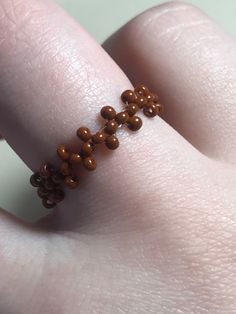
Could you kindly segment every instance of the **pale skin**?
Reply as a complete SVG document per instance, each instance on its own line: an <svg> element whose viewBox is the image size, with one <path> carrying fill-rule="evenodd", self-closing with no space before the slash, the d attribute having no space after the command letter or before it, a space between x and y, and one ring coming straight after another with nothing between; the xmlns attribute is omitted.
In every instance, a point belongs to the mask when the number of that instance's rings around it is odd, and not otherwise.
<svg viewBox="0 0 236 314"><path fill-rule="evenodd" d="M165 106L165 113L161 118L149 119L143 116L143 128L135 134L125 129L119 130L120 148L113 153L101 148L96 156L99 168L93 173L81 172L79 190L67 194L66 200L45 220L32 226L22 222L2 210L0 220L0 314L10 314L145 313L236 313L236 78L236 46L234 40L198 9L182 3L169 3L152 9L138 16L105 42L103 49L70 17L56 5L46 0L1 0L0 6L0 130L2 135L32 170L37 170L42 160L54 160L57 145L64 142L76 143L75 131L81 125L89 126L94 132L102 125L98 114L101 107L109 102L119 111L122 105L118 98L121 92L139 83L144 83L159 94Z"/></svg>

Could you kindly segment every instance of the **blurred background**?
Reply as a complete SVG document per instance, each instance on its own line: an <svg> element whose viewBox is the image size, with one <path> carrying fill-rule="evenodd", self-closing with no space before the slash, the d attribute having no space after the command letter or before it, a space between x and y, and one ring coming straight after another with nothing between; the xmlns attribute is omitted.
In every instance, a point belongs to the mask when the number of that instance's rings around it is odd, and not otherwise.
<svg viewBox="0 0 236 314"><path fill-rule="evenodd" d="M149 8L158 4L163 3L163 1L151 0L60 0L56 1L62 6L72 15L96 38L98 42L102 43L107 37L136 15ZM0 141L0 207L8 210L16 215L28 220L34 220L47 213L42 207L34 189L29 185L29 179L31 172L26 166L12 150L5 141ZM224 28L236 38L236 0L192 0L187 2L199 7L224 27Z"/></svg>

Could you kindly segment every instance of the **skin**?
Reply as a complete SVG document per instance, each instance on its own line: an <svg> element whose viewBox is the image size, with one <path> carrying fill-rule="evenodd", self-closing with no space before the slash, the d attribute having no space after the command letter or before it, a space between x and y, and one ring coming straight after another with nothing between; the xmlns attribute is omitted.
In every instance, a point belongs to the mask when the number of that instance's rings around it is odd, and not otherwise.
<svg viewBox="0 0 236 314"><path fill-rule="evenodd" d="M0 133L32 170L37 170L42 160L54 160L57 145L70 140L72 146L76 144L75 130L84 124L95 131L102 125L96 115L104 104L110 103L119 111L122 105L118 99L122 91L142 82L159 94L166 108L162 118L149 119L142 116L144 126L137 134L122 128L118 134L121 144L117 152L109 152L104 149L99 150L97 155L98 169L95 173L80 172L81 184L79 191L68 193L66 200L51 215L31 227L17 220L2 210L0 216L0 313L5 314L55 314L100 313L104 314L141 313L235 313L236 309L236 216L236 140L236 46L234 41L210 19L197 9L183 3L169 3L152 9L138 16L105 42L103 49L71 18L55 4L45 0L0 0Z"/></svg>

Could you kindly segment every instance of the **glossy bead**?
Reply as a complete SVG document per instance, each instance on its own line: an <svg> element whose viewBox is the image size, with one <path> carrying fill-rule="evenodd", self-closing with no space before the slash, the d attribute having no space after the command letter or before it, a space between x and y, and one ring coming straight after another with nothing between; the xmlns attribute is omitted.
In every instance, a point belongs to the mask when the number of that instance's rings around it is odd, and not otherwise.
<svg viewBox="0 0 236 314"><path fill-rule="evenodd" d="M70 154L69 153L65 145L60 145L57 149L57 153L60 159L64 161L68 159Z"/></svg>
<svg viewBox="0 0 236 314"><path fill-rule="evenodd" d="M60 167L60 173L65 176L66 176L70 175L72 170L71 165L67 162L63 162Z"/></svg>
<svg viewBox="0 0 236 314"><path fill-rule="evenodd" d="M88 170L92 171L95 170L97 166L96 161L92 156L88 157L83 160L84 167Z"/></svg>
<svg viewBox="0 0 236 314"><path fill-rule="evenodd" d="M55 189L55 183L50 179L46 179L48 180L45 180L44 184L44 188L48 190L49 191L53 191L51 190Z"/></svg>
<svg viewBox="0 0 236 314"><path fill-rule="evenodd" d="M45 163L41 165L40 169L39 173L40 171L40 176L43 178L49 178L55 170L53 166L52 165L48 163Z"/></svg>
<svg viewBox="0 0 236 314"><path fill-rule="evenodd" d="M142 126L142 120L137 116L134 116L130 117L130 118L127 123L128 128L133 131L135 131L139 130Z"/></svg>
<svg viewBox="0 0 236 314"><path fill-rule="evenodd" d="M118 124L115 120L111 120L107 122L104 129L105 132L111 135L115 133L117 130L119 125Z"/></svg>
<svg viewBox="0 0 236 314"><path fill-rule="evenodd" d="M56 184L54 185L58 185L63 182L64 178L62 174L58 172L54 173L51 177L51 180Z"/></svg>
<svg viewBox="0 0 236 314"><path fill-rule="evenodd" d="M82 158L79 153L75 153L71 154L71 155L69 159L71 163L76 164L80 164L82 160Z"/></svg>
<svg viewBox="0 0 236 314"><path fill-rule="evenodd" d="M129 116L132 116L138 112L140 108L134 103L129 104L126 108L126 110Z"/></svg>
<svg viewBox="0 0 236 314"><path fill-rule="evenodd" d="M88 129L90 128L84 127L80 127L77 131L77 135L82 141L86 142L91 139L92 135L90 130Z"/></svg>
<svg viewBox="0 0 236 314"><path fill-rule="evenodd" d="M94 144L100 144L104 142L106 137L106 135L102 132L98 132L96 133L92 136L92 140Z"/></svg>
<svg viewBox="0 0 236 314"><path fill-rule="evenodd" d="M134 92L130 90L127 90L123 92L121 96L121 98L123 102L124 103L126 104L133 103L135 102L136 96Z"/></svg>
<svg viewBox="0 0 236 314"><path fill-rule="evenodd" d="M148 103L151 103L149 102L153 103L155 98L154 94L150 93L149 93L146 98L147 98Z"/></svg>
<svg viewBox="0 0 236 314"><path fill-rule="evenodd" d="M149 90L146 86L142 85L138 85L135 89L135 91L134 89L135 93L143 96L147 96L149 94Z"/></svg>
<svg viewBox="0 0 236 314"><path fill-rule="evenodd" d="M34 173L30 178L30 182L33 187L40 187L42 184L42 179L39 173Z"/></svg>
<svg viewBox="0 0 236 314"><path fill-rule="evenodd" d="M114 150L118 148L119 146L119 141L117 137L113 135L109 136L106 139L106 144L107 148L111 149L109 150Z"/></svg>
<svg viewBox="0 0 236 314"><path fill-rule="evenodd" d="M66 177L64 182L67 187L71 189L74 189L78 187L79 183L77 179L73 176L68 176Z"/></svg>
<svg viewBox="0 0 236 314"><path fill-rule="evenodd" d="M159 113L159 109L157 105L154 103L150 103L144 107L143 110L144 115L146 115L148 117L154 117Z"/></svg>
<svg viewBox="0 0 236 314"><path fill-rule="evenodd" d="M93 153L94 147L93 143L89 142L87 142L83 144L81 148L81 154L83 158L86 157L90 156Z"/></svg>
<svg viewBox="0 0 236 314"><path fill-rule="evenodd" d="M116 115L115 119L119 126L120 125L126 123L128 121L129 117L128 113L125 111L123 112L121 112Z"/></svg>
<svg viewBox="0 0 236 314"><path fill-rule="evenodd" d="M62 201L63 201L65 196L63 191L61 189L57 189L55 190L48 194L50 195L46 196L48 197L46 198L52 202L58 203Z"/></svg>
<svg viewBox="0 0 236 314"><path fill-rule="evenodd" d="M38 188L37 192L39 197L43 199L44 198L47 196L48 196L49 192L45 187L42 186Z"/></svg>
<svg viewBox="0 0 236 314"><path fill-rule="evenodd" d="M54 208L56 205L56 203L52 201L50 201L50 200L46 198L42 200L42 203L45 208L50 209Z"/></svg>
<svg viewBox="0 0 236 314"><path fill-rule="evenodd" d="M110 106L104 106L103 108L102 106L101 113L100 111L102 117L107 120L111 120L115 118L116 114L116 112L114 108Z"/></svg>
<svg viewBox="0 0 236 314"><path fill-rule="evenodd" d="M143 108L146 104L147 105L148 102L146 97L142 96L137 96L137 98L135 102L138 106L139 108Z"/></svg>

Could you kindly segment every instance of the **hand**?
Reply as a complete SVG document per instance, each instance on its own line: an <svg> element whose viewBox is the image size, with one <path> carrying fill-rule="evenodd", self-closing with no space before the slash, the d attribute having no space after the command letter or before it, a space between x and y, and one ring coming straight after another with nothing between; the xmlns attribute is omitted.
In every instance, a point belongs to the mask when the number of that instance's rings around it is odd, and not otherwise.
<svg viewBox="0 0 236 314"><path fill-rule="evenodd" d="M80 189L68 194L67 198L52 215L40 223L30 226L18 221L2 211L0 219L0 314L12 314L143 313L236 313L236 273L236 192L236 46L232 39L197 9L182 3L166 4L147 11L132 21L106 42L104 46L116 63L102 49L83 29L60 8L44 0L2 0L0 6L0 96L0 132L31 169L37 170L42 161L54 159L56 147L64 142L76 143L75 133L78 127L85 125L96 131L101 125L98 116L101 107L108 103L120 110L119 94L133 85L144 83L159 94L166 109L163 118L150 119L143 117L143 128L135 134L123 128L118 134L121 145L116 152L99 151L97 155L98 169L93 173L81 173Z"/></svg>

